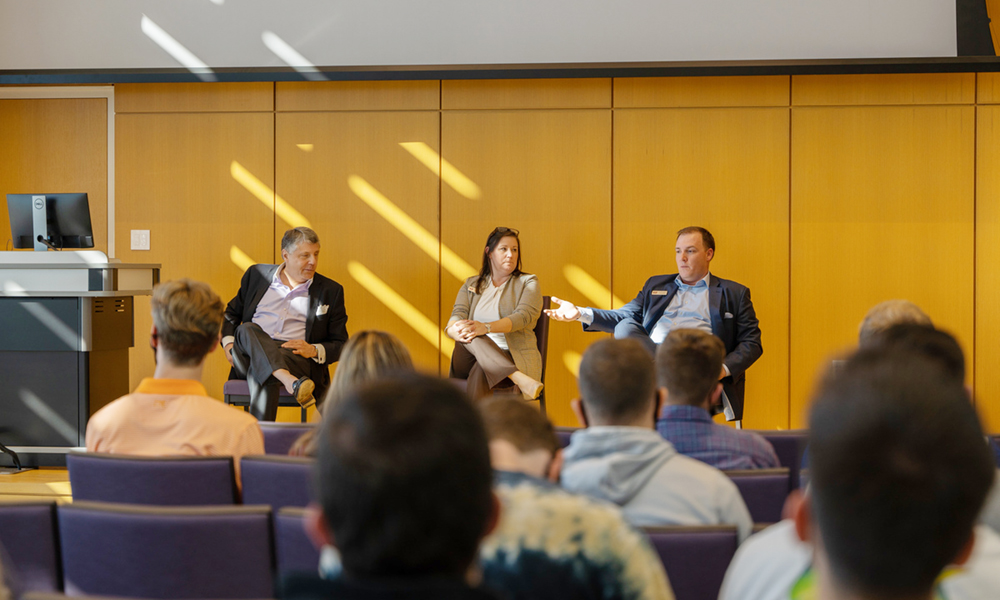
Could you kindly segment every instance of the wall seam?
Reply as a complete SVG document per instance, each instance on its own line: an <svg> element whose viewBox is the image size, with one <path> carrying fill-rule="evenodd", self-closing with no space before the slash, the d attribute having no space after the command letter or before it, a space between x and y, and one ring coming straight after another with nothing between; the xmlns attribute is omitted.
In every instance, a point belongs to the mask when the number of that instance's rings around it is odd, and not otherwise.
<svg viewBox="0 0 1000 600"><path fill-rule="evenodd" d="M793 308L792 301L793 288L792 273L793 242L792 213L793 208L792 199L792 179L793 171L792 162L793 158L792 135L793 94L792 90L793 78L789 75L788 86L788 210L788 290L787 294L788 310L787 337L786 341L787 359L786 383L787 387L786 422L786 429L792 429L792 353L791 349L792 339L792 312Z"/></svg>

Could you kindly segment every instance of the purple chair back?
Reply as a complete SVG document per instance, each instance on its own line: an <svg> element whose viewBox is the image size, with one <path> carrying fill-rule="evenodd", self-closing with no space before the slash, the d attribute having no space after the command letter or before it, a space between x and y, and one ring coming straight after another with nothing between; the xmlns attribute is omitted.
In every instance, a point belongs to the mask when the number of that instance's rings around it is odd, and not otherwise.
<svg viewBox="0 0 1000 600"><path fill-rule="evenodd" d="M731 478L739 490L755 523L774 523L781 520L781 513L790 490L790 470L783 467L772 469L729 470L723 472Z"/></svg>
<svg viewBox="0 0 1000 600"><path fill-rule="evenodd" d="M35 591L52 592L61 591L63 587L56 530L55 501L27 501L14 503L0 502L0 547L6 550L6 558L10 560L9 564L24 591Z"/></svg>
<svg viewBox="0 0 1000 600"><path fill-rule="evenodd" d="M737 548L737 532L735 526L673 526L643 529L663 564L677 600L717 600L723 578Z"/></svg>
<svg viewBox="0 0 1000 600"><path fill-rule="evenodd" d="M572 434L580 428L568 427L555 427L555 432L561 444L562 448L568 447Z"/></svg>
<svg viewBox="0 0 1000 600"><path fill-rule="evenodd" d="M284 576L292 572L305 572L316 573L319 565L320 553L305 533L303 526L305 518L305 510L300 508L283 508L278 513L275 519L276 552L279 576Z"/></svg>
<svg viewBox="0 0 1000 600"><path fill-rule="evenodd" d="M803 453L807 444L808 430L804 429L797 429L793 430L754 430L771 443L778 457L780 465L789 469L792 489L796 489L800 486L799 475Z"/></svg>
<svg viewBox="0 0 1000 600"><path fill-rule="evenodd" d="M287 506L296 507L306 507L312 498L312 472L315 460L311 458L263 455L246 456L241 459L241 478L243 490L243 503L248 504L270 505L275 512Z"/></svg>
<svg viewBox="0 0 1000 600"><path fill-rule="evenodd" d="M74 501L78 500L167 506L190 505L232 505L238 500L232 457L226 456L201 457L193 456L154 457L70 452L67 456L67 464Z"/></svg>
<svg viewBox="0 0 1000 600"><path fill-rule="evenodd" d="M66 595L100 595L140 598L268 598L274 595L274 559L270 508L260 506L198 507L155 507L86 502L75 502L57 508Z"/></svg>
<svg viewBox="0 0 1000 600"><path fill-rule="evenodd" d="M317 424L274 422L260 421L259 425L263 435L265 453L271 455L287 455L293 444L303 435L308 432L316 429Z"/></svg>

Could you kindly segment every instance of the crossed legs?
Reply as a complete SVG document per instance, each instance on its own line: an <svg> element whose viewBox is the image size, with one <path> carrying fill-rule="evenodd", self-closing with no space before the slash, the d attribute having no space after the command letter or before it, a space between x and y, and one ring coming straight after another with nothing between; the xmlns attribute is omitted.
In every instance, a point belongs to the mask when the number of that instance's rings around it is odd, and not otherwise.
<svg viewBox="0 0 1000 600"><path fill-rule="evenodd" d="M293 384L310 373L311 361L281 346L282 342L271 338L256 324L251 322L241 324L236 328L234 344L232 350L233 364L237 371L247 379L250 395L250 413L260 421L274 421L277 414L279 386L284 385L290 392L295 392Z"/></svg>
<svg viewBox="0 0 1000 600"><path fill-rule="evenodd" d="M508 377L524 393L532 398L537 398L541 391L542 384L518 370L509 353L499 348L494 341L485 336L480 336L467 343L457 343L453 354L450 377L467 378L467 393L474 399L479 399L490 394L493 388Z"/></svg>

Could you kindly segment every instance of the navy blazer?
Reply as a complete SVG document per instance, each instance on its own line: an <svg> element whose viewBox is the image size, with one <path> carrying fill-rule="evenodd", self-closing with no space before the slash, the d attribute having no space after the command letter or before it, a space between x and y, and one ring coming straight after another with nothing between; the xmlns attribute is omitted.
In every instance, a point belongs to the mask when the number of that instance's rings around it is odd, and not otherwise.
<svg viewBox="0 0 1000 600"><path fill-rule="evenodd" d="M346 326L347 318L344 302L343 287L335 281L316 273L309 289L309 307L307 315L305 342L324 345L326 356L325 364L319 364L312 360L310 376L320 391L329 385L329 365L337 361L348 338ZM276 271L280 265L272 264L255 264L245 271L238 293L227 305L222 326L222 337L234 336L237 325L246 322L251 322L261 299L267 290ZM229 378L238 377L233 369Z"/></svg>
<svg viewBox="0 0 1000 600"><path fill-rule="evenodd" d="M709 301L712 333L723 341L727 352L724 361L731 375L721 380L736 419L742 419L745 393L745 372L762 354L761 333L748 288L738 283L709 275ZM592 324L583 326L585 331L602 331L614 333L619 323L628 320L641 324L648 334L652 331L677 291L676 274L655 276L648 279L635 299L619 309L613 310L593 309L594 319ZM654 295L652 291L662 291L667 293Z"/></svg>

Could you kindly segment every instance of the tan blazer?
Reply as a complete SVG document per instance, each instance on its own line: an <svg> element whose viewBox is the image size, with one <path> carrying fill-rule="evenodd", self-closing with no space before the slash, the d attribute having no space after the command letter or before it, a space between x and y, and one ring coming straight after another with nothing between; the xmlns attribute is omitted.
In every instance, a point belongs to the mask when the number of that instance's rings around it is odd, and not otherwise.
<svg viewBox="0 0 1000 600"><path fill-rule="evenodd" d="M535 379L540 380L542 367L541 356L538 350L534 328L541 312L542 298L536 275L531 274L523 274L512 278L502 292L498 303L500 318L508 317L512 322L512 330L504 334L513 360L518 370ZM482 294L475 292L475 285L478 275L467 279L458 292L451 316L446 327L459 320L468 319L474 313Z"/></svg>

